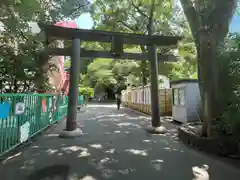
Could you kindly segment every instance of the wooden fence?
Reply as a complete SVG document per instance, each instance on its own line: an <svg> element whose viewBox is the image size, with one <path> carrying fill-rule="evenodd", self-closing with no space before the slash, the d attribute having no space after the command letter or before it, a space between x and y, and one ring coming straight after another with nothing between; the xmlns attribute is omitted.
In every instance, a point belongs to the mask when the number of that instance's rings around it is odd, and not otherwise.
<svg viewBox="0 0 240 180"><path fill-rule="evenodd" d="M150 86L143 87L145 88L140 87L129 89L122 91L122 104L127 107L149 114L151 114L151 97ZM160 88L159 91L159 100L160 114L163 115L167 115L171 116L172 114L172 89L170 88Z"/></svg>

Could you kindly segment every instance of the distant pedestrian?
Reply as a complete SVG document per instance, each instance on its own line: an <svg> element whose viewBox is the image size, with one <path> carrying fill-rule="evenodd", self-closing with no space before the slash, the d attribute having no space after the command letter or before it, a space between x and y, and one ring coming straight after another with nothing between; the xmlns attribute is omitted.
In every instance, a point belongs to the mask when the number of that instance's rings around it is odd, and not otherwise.
<svg viewBox="0 0 240 180"><path fill-rule="evenodd" d="M117 109L119 110L120 109L121 101L121 97L118 93L116 96Z"/></svg>

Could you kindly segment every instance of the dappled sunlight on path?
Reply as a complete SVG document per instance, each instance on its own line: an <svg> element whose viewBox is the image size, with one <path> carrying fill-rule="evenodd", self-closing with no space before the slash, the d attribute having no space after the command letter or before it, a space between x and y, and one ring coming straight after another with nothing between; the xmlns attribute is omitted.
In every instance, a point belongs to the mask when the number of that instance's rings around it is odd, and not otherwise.
<svg viewBox="0 0 240 180"><path fill-rule="evenodd" d="M240 172L231 166L211 157L186 147L177 140L177 130L178 126L163 120L164 125L169 129L169 133L162 135L150 135L142 128L150 124L150 118L123 108L118 111L115 104L97 104L93 104L85 108L79 115L79 121L84 121L84 136L74 139L61 139L57 137L58 134L65 125L65 121L60 123L40 137L37 138L33 143L2 162L0 169L1 179L6 180L45 180L49 179L70 180L98 180L111 179L118 180L122 179L131 180L137 179L162 180L227 180L238 180L240 176Z"/></svg>

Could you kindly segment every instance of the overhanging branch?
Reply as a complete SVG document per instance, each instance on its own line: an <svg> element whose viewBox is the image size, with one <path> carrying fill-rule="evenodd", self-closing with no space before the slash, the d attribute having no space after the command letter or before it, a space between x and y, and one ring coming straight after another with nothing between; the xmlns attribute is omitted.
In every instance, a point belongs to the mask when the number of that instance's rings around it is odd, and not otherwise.
<svg viewBox="0 0 240 180"><path fill-rule="evenodd" d="M137 11L137 12L146 18L149 18L149 16L142 11L139 7L140 6L135 5L132 1L132 5Z"/></svg>
<svg viewBox="0 0 240 180"><path fill-rule="evenodd" d="M147 29L148 33L148 35L152 35L153 21L153 15L155 8L155 0L152 0L152 3L150 11L150 15L148 21Z"/></svg>
<svg viewBox="0 0 240 180"><path fill-rule="evenodd" d="M199 35L198 37L199 32L200 24L196 9L194 8L192 0L180 0L183 9L186 17L189 23L196 45L199 44L199 38L198 40Z"/></svg>
<svg viewBox="0 0 240 180"><path fill-rule="evenodd" d="M118 20L117 23L120 23L125 27L131 31L134 32L134 28L129 25L121 20Z"/></svg>

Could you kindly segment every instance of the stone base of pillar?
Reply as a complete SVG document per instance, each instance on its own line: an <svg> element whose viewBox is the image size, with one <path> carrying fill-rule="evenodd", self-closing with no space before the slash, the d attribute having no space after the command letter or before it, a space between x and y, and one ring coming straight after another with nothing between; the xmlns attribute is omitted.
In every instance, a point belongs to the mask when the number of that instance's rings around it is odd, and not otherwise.
<svg viewBox="0 0 240 180"><path fill-rule="evenodd" d="M83 135L83 131L79 128L76 129L72 131L68 131L64 130L63 131L59 133L59 137L62 138L72 138L79 137Z"/></svg>
<svg viewBox="0 0 240 180"><path fill-rule="evenodd" d="M166 130L168 129L163 126L155 127L149 126L151 127L147 127L145 130L150 133L153 134L163 134L167 133L168 130Z"/></svg>

